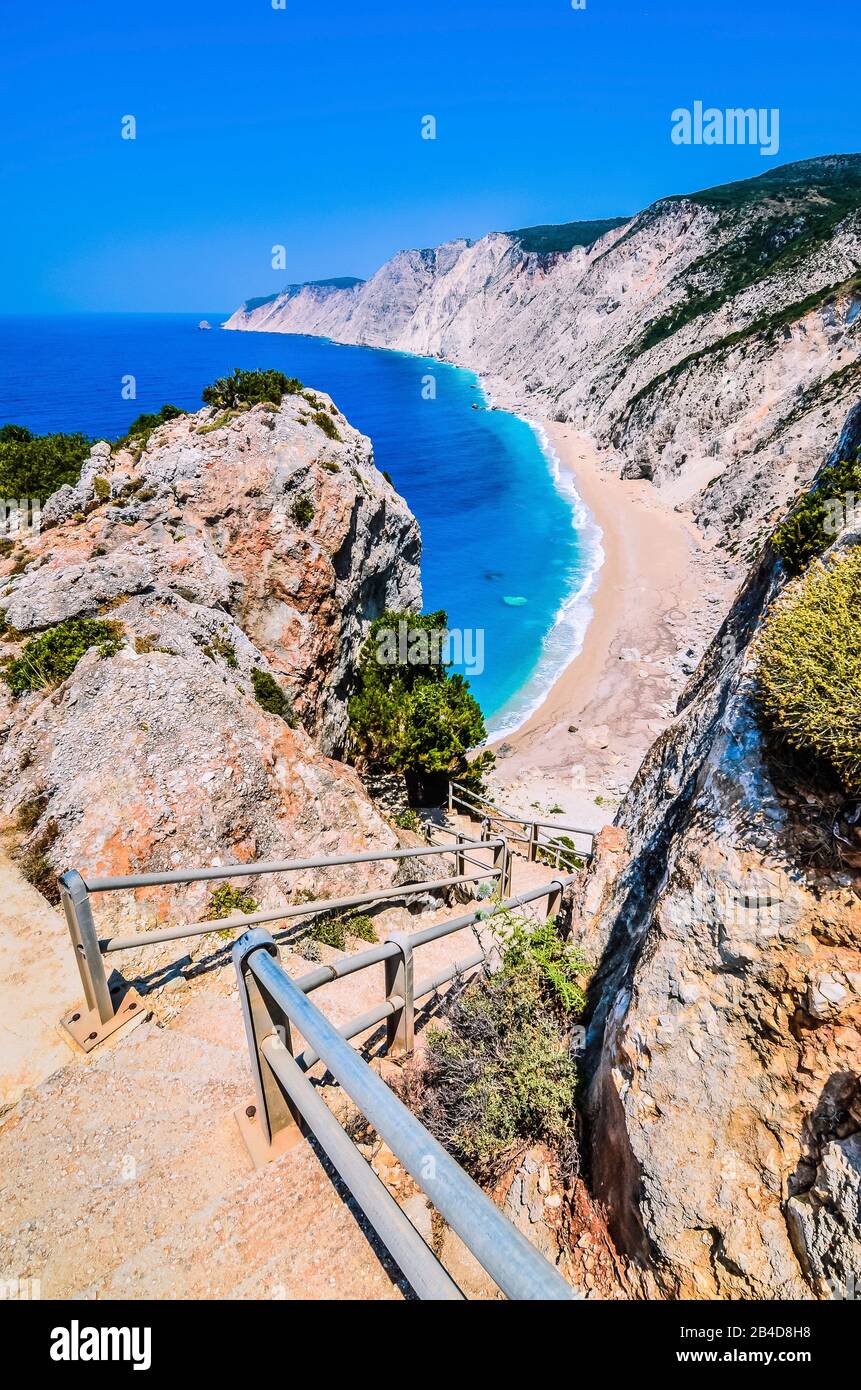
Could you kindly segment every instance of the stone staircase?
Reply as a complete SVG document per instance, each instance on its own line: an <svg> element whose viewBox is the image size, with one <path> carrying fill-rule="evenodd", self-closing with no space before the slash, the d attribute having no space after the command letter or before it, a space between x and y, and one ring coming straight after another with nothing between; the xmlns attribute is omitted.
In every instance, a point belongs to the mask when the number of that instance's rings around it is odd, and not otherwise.
<svg viewBox="0 0 861 1390"><path fill-rule="evenodd" d="M0 1131L1 1208L0 1265L10 1277L39 1279L42 1298L329 1298L391 1299L404 1297L399 1278L310 1144L302 1142L283 1161L254 1172L233 1114L250 1096L247 1048L237 998L207 989L192 990L171 1018L154 1017L89 1059L73 1060L21 1100Z"/></svg>
<svg viewBox="0 0 861 1390"><path fill-rule="evenodd" d="M148 1015L86 1056L72 1052L56 1033L56 1020L82 994L63 918L23 881L8 857L0 859L0 959L5 967L2 988L4 1108L0 1118L0 1264L4 1279L38 1279L42 1297L224 1298L399 1299L411 1293L312 1142L300 1141L283 1160L255 1173L233 1114L253 1098L247 1047L232 965L173 977L165 987L147 996ZM336 1025L364 1011L384 998L383 967L377 966L335 982L313 996ZM470 954L476 943L469 930L420 947L420 972L427 975ZM464 913L463 902L415 915L391 906L376 919L380 936ZM412 1184L394 1168L393 1181L424 1222L430 1219ZM293 977L311 969L309 962L284 946L281 961ZM489 1297L486 1277L472 1291ZM324 1091L337 1107L338 1088L326 1087ZM416 1021L420 1026L433 1012L433 1001ZM548 870L522 863L545 881Z"/></svg>

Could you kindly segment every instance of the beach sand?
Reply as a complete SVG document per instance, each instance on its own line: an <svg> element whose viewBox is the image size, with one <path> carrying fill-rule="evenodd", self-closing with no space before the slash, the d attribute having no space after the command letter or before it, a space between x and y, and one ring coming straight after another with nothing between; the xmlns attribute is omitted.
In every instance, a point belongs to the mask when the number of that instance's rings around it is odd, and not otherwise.
<svg viewBox="0 0 861 1390"><path fill-rule="evenodd" d="M558 678L540 707L519 730L493 744L499 762L490 782L495 799L520 814L562 808L565 818L594 830L611 820L647 749L673 717L678 696L724 616L734 578L724 562L707 547L691 518L670 507L651 482L621 480L612 460L601 460L592 441L568 425L546 424L547 433L563 467L572 470L579 493L603 533L604 560L591 601L593 612L580 652Z"/></svg>

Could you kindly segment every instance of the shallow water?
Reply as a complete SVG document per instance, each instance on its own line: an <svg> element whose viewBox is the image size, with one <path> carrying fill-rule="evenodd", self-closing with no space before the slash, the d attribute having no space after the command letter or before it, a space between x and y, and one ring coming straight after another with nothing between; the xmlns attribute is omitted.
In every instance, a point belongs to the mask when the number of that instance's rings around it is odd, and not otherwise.
<svg viewBox="0 0 861 1390"><path fill-rule="evenodd" d="M386 351L345 346L310 337L197 330L201 318L217 326L227 315L210 311L194 315L74 315L52 318L0 318L0 421L22 423L37 431L79 430L97 437L117 437L138 414L169 402L186 409L199 408L202 386L235 368L275 367L329 393L354 425L372 438L378 467L385 469L420 521L424 549L422 569L426 609L445 609L450 628L464 633L464 670L494 733L515 727L532 710L579 645L589 614L587 594L598 551L596 536L538 432L517 416L488 408L474 374L434 361ZM136 399L122 399L123 379L135 378Z"/></svg>

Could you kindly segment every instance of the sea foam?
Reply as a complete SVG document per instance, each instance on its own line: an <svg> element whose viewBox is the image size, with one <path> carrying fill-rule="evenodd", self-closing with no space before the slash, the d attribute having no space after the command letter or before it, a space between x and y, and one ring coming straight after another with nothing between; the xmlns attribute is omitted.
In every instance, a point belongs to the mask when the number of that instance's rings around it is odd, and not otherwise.
<svg viewBox="0 0 861 1390"><path fill-rule="evenodd" d="M534 432L551 473L556 489L571 507L572 523L578 539L576 564L572 568L569 591L563 600L543 641L539 657L528 679L487 722L488 738L495 740L511 735L536 712L561 674L580 653L593 612L590 598L597 586L599 572L604 560L603 532L577 490L574 474L564 467L542 424L521 416Z"/></svg>

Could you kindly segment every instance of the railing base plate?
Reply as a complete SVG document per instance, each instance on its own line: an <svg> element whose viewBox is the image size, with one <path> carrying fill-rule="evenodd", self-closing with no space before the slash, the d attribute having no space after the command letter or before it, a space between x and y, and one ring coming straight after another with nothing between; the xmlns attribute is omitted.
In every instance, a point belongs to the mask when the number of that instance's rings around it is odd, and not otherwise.
<svg viewBox="0 0 861 1390"><path fill-rule="evenodd" d="M120 1029L133 1021L142 1021L149 1015L144 1001L136 989L129 987L118 1006L114 1017L104 1024L100 1021L97 1011L86 1011L82 1009L74 1009L62 1017L58 1025L61 1035L73 1048L88 1053Z"/></svg>
<svg viewBox="0 0 861 1390"><path fill-rule="evenodd" d="M298 1124L292 1124L277 1133L271 1143L266 1140L263 1127L257 1115L256 1101L235 1108L234 1114L241 1134L255 1169L259 1169L276 1160L299 1143L304 1137L302 1130ZM255 1112L249 1115L249 1111Z"/></svg>

